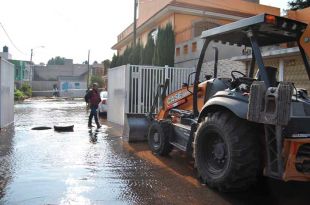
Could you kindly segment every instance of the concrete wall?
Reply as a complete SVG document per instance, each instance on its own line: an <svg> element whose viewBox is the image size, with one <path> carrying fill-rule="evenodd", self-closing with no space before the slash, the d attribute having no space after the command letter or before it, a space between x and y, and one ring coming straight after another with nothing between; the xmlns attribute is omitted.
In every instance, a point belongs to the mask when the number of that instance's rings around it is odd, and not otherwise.
<svg viewBox="0 0 310 205"><path fill-rule="evenodd" d="M49 80L53 81L57 80L59 76L79 76L88 71L88 66L83 64L67 64L63 65L54 65L42 66L38 66L34 67L34 80L38 81L42 81Z"/></svg>
<svg viewBox="0 0 310 205"><path fill-rule="evenodd" d="M40 96L44 96L48 97L52 96L53 90L53 85L56 84L58 85L58 81L31 81L31 86L33 91L32 95L35 97Z"/></svg>
<svg viewBox="0 0 310 205"><path fill-rule="evenodd" d="M187 68L196 67L199 57L204 41L198 37L189 41L182 43L176 45L176 50L180 48L180 55L177 55L177 52L175 52L175 67L185 67ZM235 46L231 46L224 44L211 42L208 47L205 57L204 61L209 62L214 60L214 52L215 54L213 47L217 47L219 51L219 59L228 59L235 56L240 56L242 53L242 47ZM197 50L193 52L192 47L195 42L197 46ZM184 47L187 46L188 48L188 54L184 53Z"/></svg>
<svg viewBox="0 0 310 205"><path fill-rule="evenodd" d="M14 122L14 65L5 60L0 57L0 86L1 90L0 97L0 128L3 128L10 124Z"/></svg>
<svg viewBox="0 0 310 205"><path fill-rule="evenodd" d="M77 80L71 79L73 80L60 80L59 83L59 91L60 97L68 97L83 98L85 95L87 89L87 85L86 81Z"/></svg>

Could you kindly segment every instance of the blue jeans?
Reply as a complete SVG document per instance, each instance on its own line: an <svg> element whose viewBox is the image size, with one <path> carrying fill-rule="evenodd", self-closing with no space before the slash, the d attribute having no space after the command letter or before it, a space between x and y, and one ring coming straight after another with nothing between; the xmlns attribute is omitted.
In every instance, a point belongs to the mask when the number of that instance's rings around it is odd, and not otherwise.
<svg viewBox="0 0 310 205"><path fill-rule="evenodd" d="M88 126L91 126L92 122L92 118L94 117L95 118L95 122L98 127L100 125L98 120L97 109L96 107L91 107L91 109L88 122Z"/></svg>

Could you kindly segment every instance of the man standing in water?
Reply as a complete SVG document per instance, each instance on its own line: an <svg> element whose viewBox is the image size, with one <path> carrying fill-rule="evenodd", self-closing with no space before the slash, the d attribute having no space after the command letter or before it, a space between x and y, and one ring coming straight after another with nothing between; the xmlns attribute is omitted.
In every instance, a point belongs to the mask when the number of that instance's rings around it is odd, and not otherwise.
<svg viewBox="0 0 310 205"><path fill-rule="evenodd" d="M89 100L88 100L91 112L90 110L90 113L88 122L88 126L89 128L93 127L92 124L92 120L93 116L95 118L95 122L97 126L97 128L100 128L101 126L99 122L97 113L98 105L99 104L101 100L98 90L98 85L97 83L93 83L92 88L93 89L89 91L87 95Z"/></svg>

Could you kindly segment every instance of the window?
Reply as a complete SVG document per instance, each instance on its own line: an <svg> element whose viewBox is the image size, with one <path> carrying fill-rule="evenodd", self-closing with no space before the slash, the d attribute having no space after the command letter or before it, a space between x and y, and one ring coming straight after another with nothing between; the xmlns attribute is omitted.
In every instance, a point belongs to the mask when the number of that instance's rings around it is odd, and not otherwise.
<svg viewBox="0 0 310 205"><path fill-rule="evenodd" d="M192 42L192 51L193 53L197 51L197 42Z"/></svg>
<svg viewBox="0 0 310 205"><path fill-rule="evenodd" d="M176 56L180 56L180 48L178 48L180 47L176 48Z"/></svg>
<svg viewBox="0 0 310 205"><path fill-rule="evenodd" d="M188 45L184 45L183 50L184 55L188 54Z"/></svg>
<svg viewBox="0 0 310 205"><path fill-rule="evenodd" d="M158 35L158 29L155 29L150 32L150 33L154 41L155 46L156 44L156 43Z"/></svg>

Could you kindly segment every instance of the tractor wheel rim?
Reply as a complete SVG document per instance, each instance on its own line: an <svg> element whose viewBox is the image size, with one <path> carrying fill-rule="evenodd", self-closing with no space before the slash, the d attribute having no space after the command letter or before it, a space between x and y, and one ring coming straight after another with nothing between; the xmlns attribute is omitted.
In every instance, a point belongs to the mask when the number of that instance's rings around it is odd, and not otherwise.
<svg viewBox="0 0 310 205"><path fill-rule="evenodd" d="M155 132L157 133L154 133L153 138L153 144L154 148L158 148L160 145L160 137L159 133Z"/></svg>
<svg viewBox="0 0 310 205"><path fill-rule="evenodd" d="M217 174L221 173L226 166L228 159L228 155L227 148L226 144L220 135L216 134L211 134L206 146L206 162L208 163L209 171L209 172L213 174Z"/></svg>

